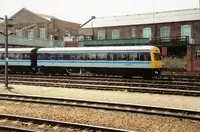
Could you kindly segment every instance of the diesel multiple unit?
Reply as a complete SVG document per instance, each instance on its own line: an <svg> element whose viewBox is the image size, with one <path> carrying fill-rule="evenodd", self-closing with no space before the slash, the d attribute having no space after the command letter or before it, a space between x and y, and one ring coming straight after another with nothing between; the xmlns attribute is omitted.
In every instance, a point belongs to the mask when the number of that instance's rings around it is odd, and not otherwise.
<svg viewBox="0 0 200 132"><path fill-rule="evenodd" d="M97 74L108 75L119 75L125 77L137 76L148 77L152 77L156 75L159 75L161 71L163 66L160 54L159 48L152 46L112 46L114 47L108 46L110 47L79 47L57 48L8 48L8 60L9 72L16 73L30 73L35 74L33 73L50 74L68 74L76 72L88 72ZM0 68L2 72L4 70L5 60L5 49L0 49Z"/></svg>

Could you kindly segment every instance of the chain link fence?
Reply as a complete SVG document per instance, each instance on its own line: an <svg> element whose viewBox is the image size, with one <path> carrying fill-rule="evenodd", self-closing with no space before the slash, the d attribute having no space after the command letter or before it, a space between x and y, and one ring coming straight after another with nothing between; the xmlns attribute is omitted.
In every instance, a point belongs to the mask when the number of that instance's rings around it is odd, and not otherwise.
<svg viewBox="0 0 200 132"><path fill-rule="evenodd" d="M47 40L37 39L38 38L31 39L23 38L15 36L8 36L8 44L22 46L41 47L64 47L64 42L59 40L49 40L45 39ZM1 35L0 36L0 43L4 44L5 42L5 36Z"/></svg>

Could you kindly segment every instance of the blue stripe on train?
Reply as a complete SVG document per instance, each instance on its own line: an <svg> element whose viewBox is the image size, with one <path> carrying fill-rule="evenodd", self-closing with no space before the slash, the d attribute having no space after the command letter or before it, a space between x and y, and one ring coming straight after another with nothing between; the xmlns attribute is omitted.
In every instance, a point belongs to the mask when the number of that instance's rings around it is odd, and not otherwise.
<svg viewBox="0 0 200 132"><path fill-rule="evenodd" d="M105 61L97 60L99 61L89 60L86 61L82 60L39 60L36 62L41 63L113 63L128 64L149 64L152 62L150 61ZM8 60L8 62L30 62L30 60ZM5 62L5 60L0 60L0 62Z"/></svg>

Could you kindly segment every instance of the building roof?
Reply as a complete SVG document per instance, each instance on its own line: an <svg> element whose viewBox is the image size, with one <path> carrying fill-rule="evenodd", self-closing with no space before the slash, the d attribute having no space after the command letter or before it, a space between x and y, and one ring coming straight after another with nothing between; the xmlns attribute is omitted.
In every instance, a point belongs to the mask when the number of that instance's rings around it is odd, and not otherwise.
<svg viewBox="0 0 200 132"><path fill-rule="evenodd" d="M135 25L148 24L161 23L176 22L187 21L200 20L200 9L198 8L193 8L193 9L175 10L171 11L157 12L148 13L140 14L124 15L120 16L116 16L102 17L96 18L92 20L81 28L90 28L105 27L120 26Z"/></svg>

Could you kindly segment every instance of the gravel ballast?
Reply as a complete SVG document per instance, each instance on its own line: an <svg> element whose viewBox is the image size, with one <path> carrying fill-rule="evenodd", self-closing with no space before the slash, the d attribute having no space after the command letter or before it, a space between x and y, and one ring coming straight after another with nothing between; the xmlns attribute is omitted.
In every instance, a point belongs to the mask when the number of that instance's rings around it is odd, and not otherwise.
<svg viewBox="0 0 200 132"><path fill-rule="evenodd" d="M0 113L5 114L14 114L33 117L49 119L64 121L74 122L87 124L118 128L123 129L133 130L141 132L173 132L171 131L178 132L198 132L200 129L200 122L198 121L183 119L176 118L166 117L151 115L140 114L120 112L109 111L84 108L71 107L61 106L56 106L36 104L22 103L15 103L7 101L0 101Z"/></svg>

